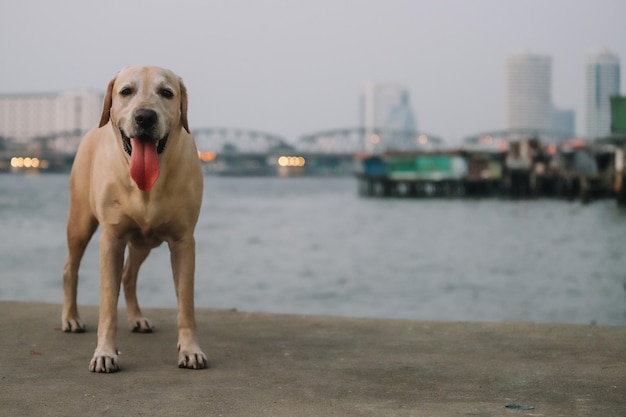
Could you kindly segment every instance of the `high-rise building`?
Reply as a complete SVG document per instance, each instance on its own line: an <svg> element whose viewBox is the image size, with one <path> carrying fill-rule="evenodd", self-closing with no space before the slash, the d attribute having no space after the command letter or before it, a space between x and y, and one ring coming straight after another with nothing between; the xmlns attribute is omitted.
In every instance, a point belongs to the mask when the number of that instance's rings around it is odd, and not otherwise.
<svg viewBox="0 0 626 417"><path fill-rule="evenodd" d="M378 128L399 131L408 131L413 132L417 128L415 120L414 113L409 101L409 92L402 86L395 84L385 84L367 83L364 88L361 99L361 126L370 129Z"/></svg>
<svg viewBox="0 0 626 417"><path fill-rule="evenodd" d="M574 110L568 109L553 108L552 116L553 118L553 125L552 129L554 133L560 136L567 138L574 138L576 133L575 124L575 114Z"/></svg>
<svg viewBox="0 0 626 417"><path fill-rule="evenodd" d="M409 100L409 92L403 87L397 84L385 84L367 83L362 90L361 103L360 125L365 129L364 146L365 150L384 149L392 147L399 148L407 147L417 129L414 113ZM375 134L380 130L384 131L383 135Z"/></svg>
<svg viewBox="0 0 626 417"><path fill-rule="evenodd" d="M103 94L91 91L76 90L62 93L27 94L0 94L0 136L18 145L35 145L32 141L37 138L56 135L69 132L84 132L91 128L98 122L102 106ZM75 152L79 139L67 136L47 145L54 149L64 152Z"/></svg>
<svg viewBox="0 0 626 417"><path fill-rule="evenodd" d="M619 58L605 49L598 53L593 54L589 56L586 66L586 126L587 136L591 139L609 135L610 131L611 116L610 101L611 96L620 94L620 65Z"/></svg>
<svg viewBox="0 0 626 417"><path fill-rule="evenodd" d="M552 127L551 67L551 60L549 56L525 53L521 54L510 55L507 60L508 104L508 118L507 125L508 129L533 129L551 131Z"/></svg>
<svg viewBox="0 0 626 417"><path fill-rule="evenodd" d="M388 114L388 116L385 122L385 127L393 131L406 132L416 132L416 124L413 110L409 101L409 92L403 91L401 96L401 100L399 104L392 106Z"/></svg>

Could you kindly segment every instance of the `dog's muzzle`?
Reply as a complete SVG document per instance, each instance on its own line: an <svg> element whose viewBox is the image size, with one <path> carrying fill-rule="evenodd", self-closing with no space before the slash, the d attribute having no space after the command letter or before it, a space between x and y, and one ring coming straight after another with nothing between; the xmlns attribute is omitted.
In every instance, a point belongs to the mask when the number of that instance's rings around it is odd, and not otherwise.
<svg viewBox="0 0 626 417"><path fill-rule="evenodd" d="M129 138L121 128L120 132L122 139L123 147L126 153L130 156L132 156L132 147L130 137ZM157 145L157 154L161 154L165 149L169 135L168 131L162 138L158 140ZM153 141L153 139L149 138L144 135L137 136L142 140L147 141Z"/></svg>

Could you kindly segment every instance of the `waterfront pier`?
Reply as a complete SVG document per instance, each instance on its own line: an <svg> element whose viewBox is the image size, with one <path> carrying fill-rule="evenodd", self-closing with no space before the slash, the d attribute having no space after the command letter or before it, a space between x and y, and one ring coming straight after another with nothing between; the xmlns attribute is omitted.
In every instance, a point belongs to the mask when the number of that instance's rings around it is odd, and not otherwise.
<svg viewBox="0 0 626 417"><path fill-rule="evenodd" d="M496 138L486 135L455 149L446 149L398 151L387 151L377 155L367 155L361 158L357 176L359 180L359 191L362 195L382 197L483 197L494 196L517 197L554 197L579 200L587 202L595 198L615 197L621 194L624 172L624 144L620 142L611 143L586 141L577 139L558 142L543 142L535 136L530 136L512 139Z"/></svg>

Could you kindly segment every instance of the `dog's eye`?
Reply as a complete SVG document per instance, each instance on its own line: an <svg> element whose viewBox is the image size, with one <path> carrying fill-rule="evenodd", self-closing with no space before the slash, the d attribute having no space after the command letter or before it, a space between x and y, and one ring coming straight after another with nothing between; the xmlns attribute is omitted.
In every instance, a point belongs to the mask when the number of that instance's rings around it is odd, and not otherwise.
<svg viewBox="0 0 626 417"><path fill-rule="evenodd" d="M159 94L164 98L168 99L173 98L174 94L172 90L165 88L163 88L159 90Z"/></svg>
<svg viewBox="0 0 626 417"><path fill-rule="evenodd" d="M125 96L130 96L133 92L132 88L128 87L124 87L120 92L120 95Z"/></svg>

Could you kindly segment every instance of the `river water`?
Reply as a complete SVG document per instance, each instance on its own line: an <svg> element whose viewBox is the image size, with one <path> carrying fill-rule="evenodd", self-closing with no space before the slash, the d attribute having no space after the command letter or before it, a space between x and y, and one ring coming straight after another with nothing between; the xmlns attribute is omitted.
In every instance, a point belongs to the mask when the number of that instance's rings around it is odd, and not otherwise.
<svg viewBox="0 0 626 417"><path fill-rule="evenodd" d="M455 321L507 321L626 325L626 213L609 200L588 204L547 199L514 201L499 199L383 199L359 197L354 178L240 178L206 177L203 209L197 229L196 307L287 313ZM0 174L0 300L62 302L62 270L66 254L65 233L68 195L66 175L27 176ZM146 307L176 307L166 244L152 252L139 274L139 302ZM79 304L98 305L98 234L88 248L80 271Z"/></svg>

